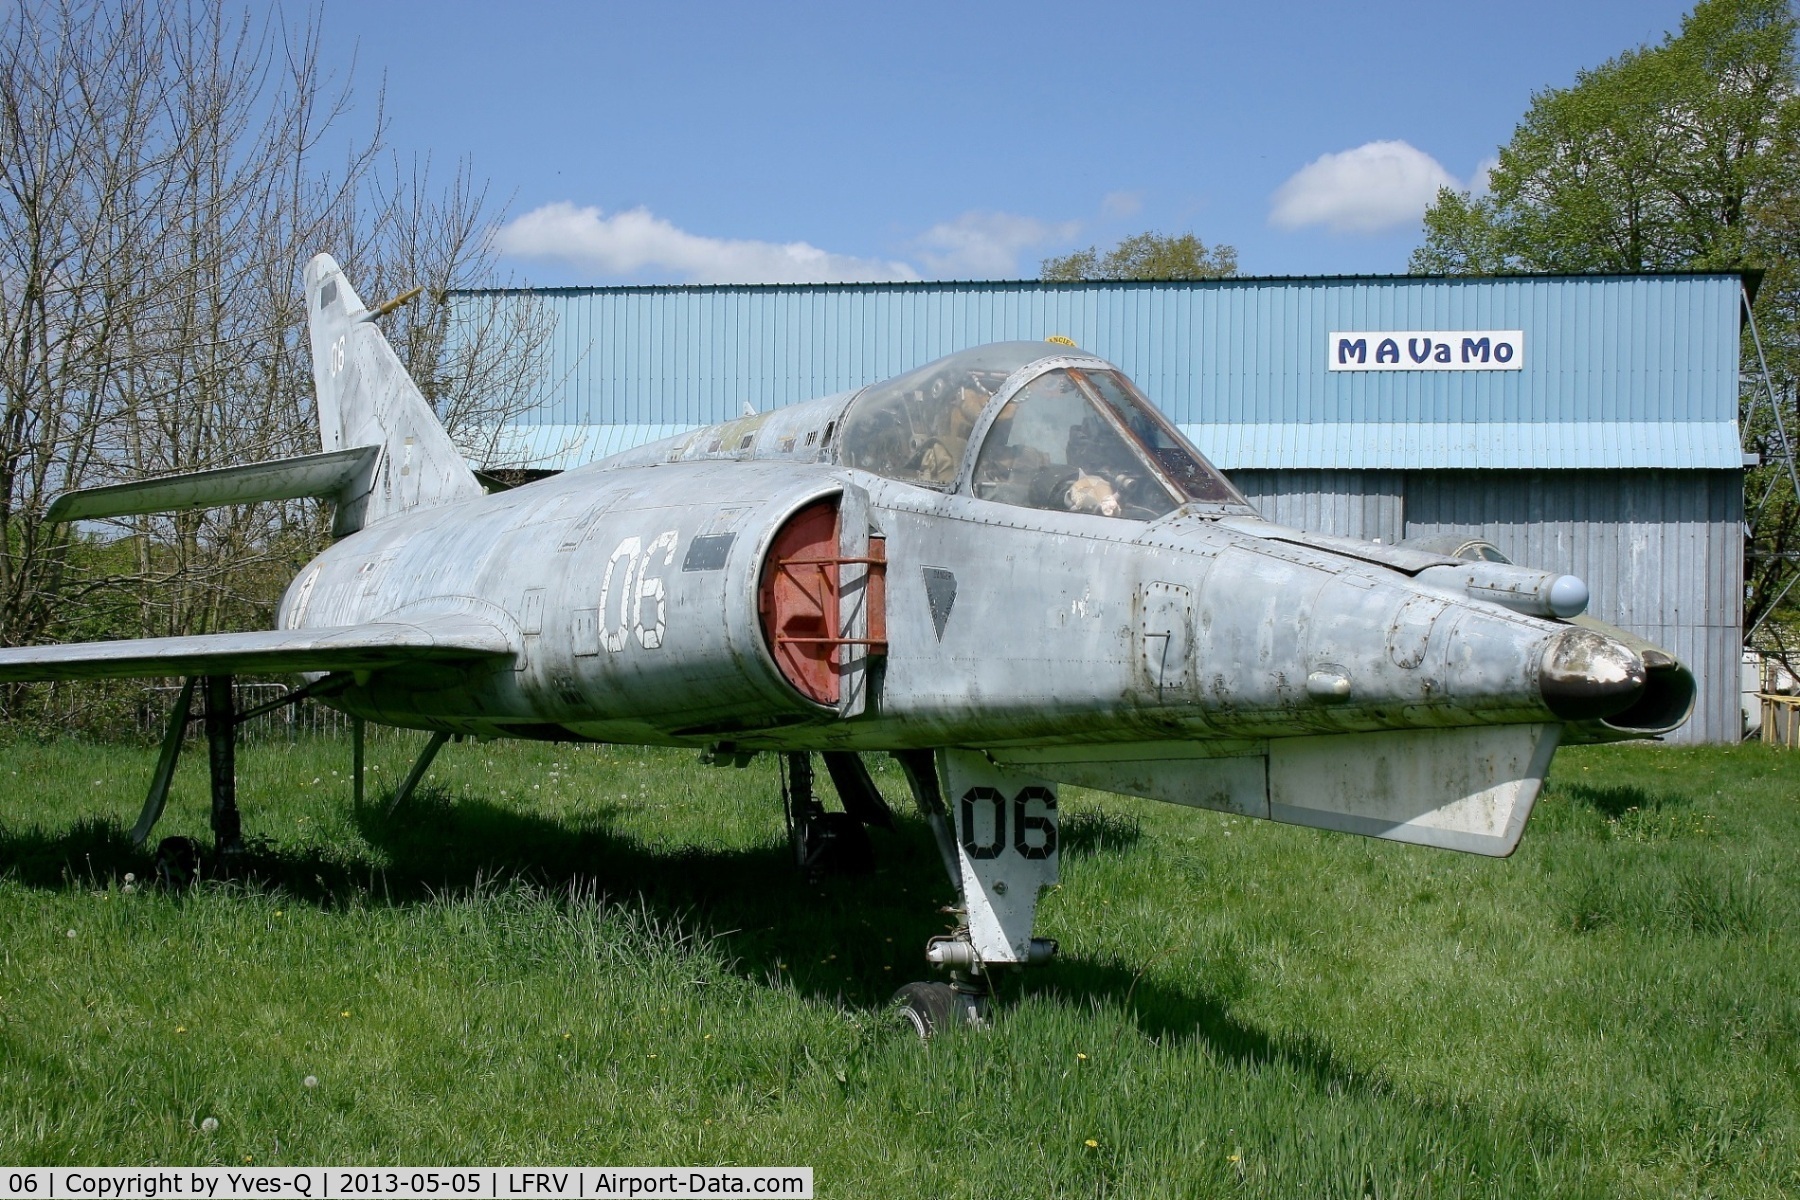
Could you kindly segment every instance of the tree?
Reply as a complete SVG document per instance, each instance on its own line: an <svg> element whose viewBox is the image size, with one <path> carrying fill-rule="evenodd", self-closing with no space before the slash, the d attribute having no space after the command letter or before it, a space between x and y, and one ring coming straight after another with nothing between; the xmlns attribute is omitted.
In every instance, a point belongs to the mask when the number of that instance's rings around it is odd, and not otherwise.
<svg viewBox="0 0 1800 1200"><path fill-rule="evenodd" d="M224 13L222 6L133 0L31 0L0 15L0 646L59 639L70 631L117 636L173 634L270 624L281 586L324 542L328 524L316 503L267 504L125 519L103 534L44 521L51 497L74 488L317 451L318 447L300 270L311 253L331 248L376 302L417 282L426 299L387 322L396 344L464 445L480 440L528 390L517 385L550 337L542 308L514 308L510 328L448 345L446 291L491 282L490 217L465 165L441 188L425 163L408 167L382 152L379 104L367 135L348 137L349 88L326 86L316 23ZM40 711L91 691L16 688L0 693L0 707L18 716L28 696Z"/></svg>
<svg viewBox="0 0 1800 1200"><path fill-rule="evenodd" d="M1044 281L1063 282L1090 280L1187 280L1229 277L1237 274L1237 251L1230 245L1217 245L1209 250L1192 232L1170 237L1151 231L1126 238L1101 257L1094 246L1065 256L1044 259L1039 277Z"/></svg>
<svg viewBox="0 0 1800 1200"><path fill-rule="evenodd" d="M1631 273L1682 269L1767 271L1754 308L1789 437L1800 436L1794 381L1800 376L1800 75L1797 71L1796 20L1787 0L1701 0L1674 34L1579 73L1573 86L1538 92L1510 141L1501 150L1484 196L1444 189L1424 217L1424 240L1410 260L1414 272L1459 274L1531 271ZM1779 599L1800 560L1800 501L1786 465L1774 464L1746 473L1746 507L1753 533L1747 544L1745 628L1754 627ZM1760 449L1766 462L1780 446L1769 396L1745 398L1746 448ZM1756 349L1746 338L1745 362L1756 364Z"/></svg>
<svg viewBox="0 0 1800 1200"><path fill-rule="evenodd" d="M1800 99L1795 88L1795 20L1785 0L1704 0L1660 46L1640 48L1578 75L1574 86L1539 92L1489 178L1486 196L1443 190L1425 218L1425 241L1411 259L1415 271L1453 273L1520 270L1637 272L1676 269L1736 269L1758 256L1766 212L1795 191L1800 143Z"/></svg>

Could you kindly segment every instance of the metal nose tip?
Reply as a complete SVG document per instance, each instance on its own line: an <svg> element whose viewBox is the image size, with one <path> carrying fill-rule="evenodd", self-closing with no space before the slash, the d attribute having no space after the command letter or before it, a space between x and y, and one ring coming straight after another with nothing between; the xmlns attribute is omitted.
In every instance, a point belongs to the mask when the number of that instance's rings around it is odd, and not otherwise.
<svg viewBox="0 0 1800 1200"><path fill-rule="evenodd" d="M1555 716L1566 721L1597 720L1613 716L1631 707L1644 693L1647 676L1644 660L1630 647L1591 630L1578 628L1565 631L1549 641L1541 661L1539 688L1544 703Z"/></svg>

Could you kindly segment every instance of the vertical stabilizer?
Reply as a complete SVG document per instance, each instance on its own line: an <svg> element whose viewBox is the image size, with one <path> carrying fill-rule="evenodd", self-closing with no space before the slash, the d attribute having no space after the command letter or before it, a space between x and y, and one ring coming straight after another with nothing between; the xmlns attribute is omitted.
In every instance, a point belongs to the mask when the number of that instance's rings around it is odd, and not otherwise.
<svg viewBox="0 0 1800 1200"><path fill-rule="evenodd" d="M322 253L308 262L305 277L313 367L323 450L332 451L362 446L380 447L366 475L348 487L338 505L336 531L340 536L409 509L442 505L479 497L483 490L333 257Z"/></svg>

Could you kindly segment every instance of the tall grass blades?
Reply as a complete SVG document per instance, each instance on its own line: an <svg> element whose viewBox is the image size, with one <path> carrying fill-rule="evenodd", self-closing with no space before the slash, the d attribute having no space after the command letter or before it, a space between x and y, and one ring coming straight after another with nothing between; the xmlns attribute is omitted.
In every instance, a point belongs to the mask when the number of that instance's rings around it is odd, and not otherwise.
<svg viewBox="0 0 1800 1200"><path fill-rule="evenodd" d="M1063 944L1057 962L1001 979L993 1026L919 1042L886 1008L897 985L928 976L922 946L957 920L929 829L911 815L876 838L875 875L810 884L792 869L772 762L717 769L673 751L507 744L449 746L408 806L384 810L420 739L373 738L369 802L351 804L345 739L252 742L239 755L249 861L245 873L176 892L150 888L151 858L126 840L154 752L65 741L0 748L0 1157L19 1163L751 1163L813 1165L820 1194L939 1197L1282 1197L1781 1196L1800 1193L1800 865L1800 757L1762 748L1565 750L1516 856L1498 862L1067 789L1061 885L1043 897L1038 932ZM184 764L161 832L207 838L205 773L198 758ZM899 770L874 760L875 779L901 814L910 810Z"/></svg>

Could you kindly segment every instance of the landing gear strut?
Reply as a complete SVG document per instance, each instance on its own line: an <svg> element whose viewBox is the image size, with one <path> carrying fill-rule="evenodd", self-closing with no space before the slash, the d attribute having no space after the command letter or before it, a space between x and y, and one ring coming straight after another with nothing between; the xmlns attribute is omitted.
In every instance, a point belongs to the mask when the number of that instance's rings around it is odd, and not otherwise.
<svg viewBox="0 0 1800 1200"><path fill-rule="evenodd" d="M828 812L814 793L814 778L810 753L802 751L782 754L784 810L790 842L797 864L811 882L829 875L867 875L874 870L874 851L861 817L852 811ZM847 811L853 802L846 802Z"/></svg>
<svg viewBox="0 0 1800 1200"><path fill-rule="evenodd" d="M208 744L212 826L215 842L215 870L225 873L244 855L240 817L235 798L235 738L238 722L230 675L205 676L203 724ZM158 761L144 807L130 837L138 844L145 842L165 807L190 715L197 679L185 679L163 739ZM156 848L153 874L158 885L168 890L182 890L199 879L204 861L200 845L190 837L165 837Z"/></svg>
<svg viewBox="0 0 1800 1200"><path fill-rule="evenodd" d="M215 843L215 855L221 863L242 856L244 849L241 833L241 821L235 794L235 743L237 723L231 675L214 675L205 678L206 705L204 725L208 744L212 810L211 822Z"/></svg>
<svg viewBox="0 0 1800 1200"><path fill-rule="evenodd" d="M936 752L908 751L897 754L918 804L932 828L952 880L958 890L963 924L950 935L931 939L926 952L932 965L950 971L950 983L922 982L905 985L893 996L900 1015L923 1037L949 1025L983 1025L994 967L1046 962L1057 951L1055 942L1031 936L1039 892L1057 882L1059 871L1057 798L1054 784L1006 770L976 751L944 750ZM945 803L945 792L956 798L954 810Z"/></svg>
<svg viewBox="0 0 1800 1200"><path fill-rule="evenodd" d="M203 685L204 710L200 717L207 738L215 869L227 870L245 854L235 788L235 745L237 728L251 719L310 697L333 694L349 686L350 679L328 677L242 713L236 711L232 676L224 674L185 678L164 733L158 760L142 810L130 836L134 844L145 844L164 810L190 720L196 685ZM169 887L185 887L198 879L202 862L200 847L192 838L170 837L158 843L155 868L158 882Z"/></svg>

